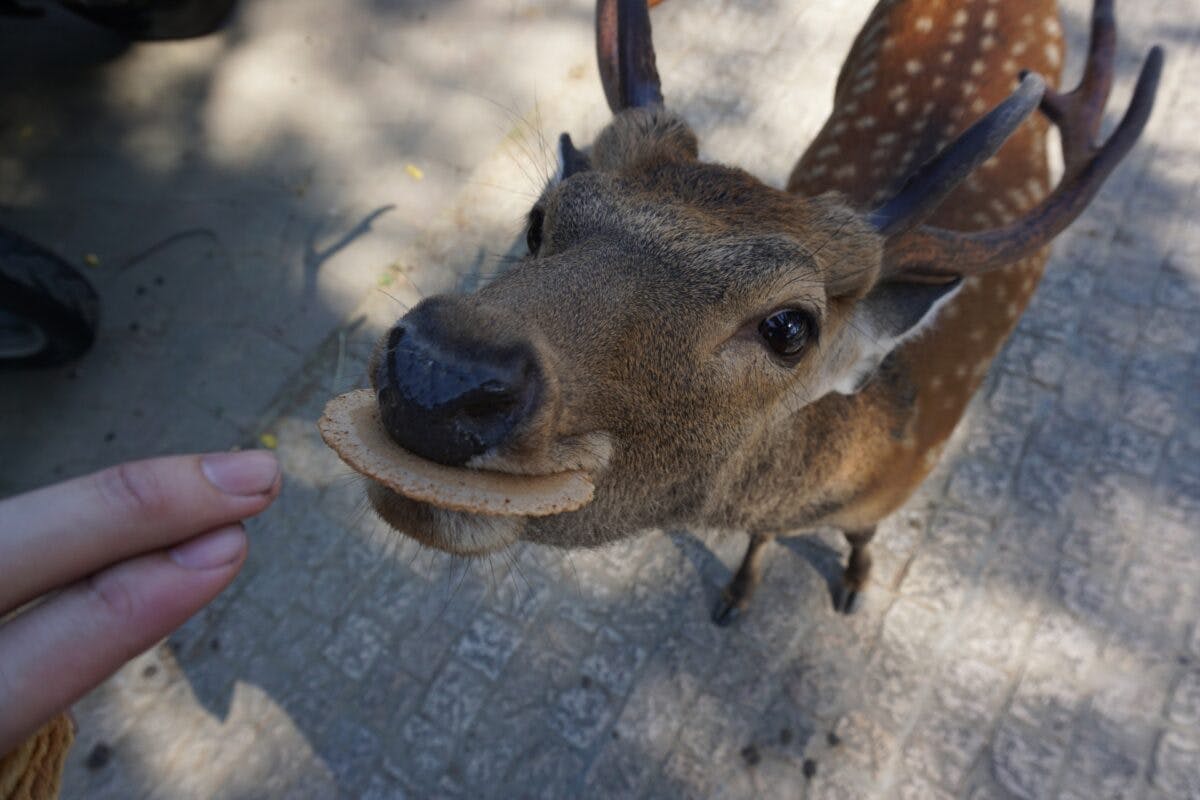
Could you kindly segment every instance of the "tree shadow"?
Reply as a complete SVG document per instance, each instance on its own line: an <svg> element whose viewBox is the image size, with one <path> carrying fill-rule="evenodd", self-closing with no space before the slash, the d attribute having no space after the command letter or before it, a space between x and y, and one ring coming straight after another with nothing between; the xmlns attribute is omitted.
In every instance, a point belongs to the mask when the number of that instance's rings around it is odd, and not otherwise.
<svg viewBox="0 0 1200 800"><path fill-rule="evenodd" d="M342 200L337 183L304 183L315 154L300 131L273 133L250 159L229 165L213 159L186 109L173 108L169 128L191 155L167 170L121 146L137 128L108 118L80 136L79 148L111 147L112 176L69 205L69 162L36 143L13 156L32 195L0 197L4 218L75 254L113 225L123 233L97 276L107 307L105 336L89 364L2 384L4 419L21 419L35 433L18 441L4 489L102 461L210 442L253 444L268 418L289 478L277 507L251 526L252 558L233 589L97 695L69 774L69 795L192 795L219 781L228 797L360 795L403 791L415 796L768 796L803 787L858 796L901 773L921 795L992 790L1050 796L1098 751L1111 754L1101 768L1129 781L1171 781L1172 736L1182 735L1160 713L1180 662L1194 663L1185 636L1195 623L1197 477L1196 358L1185 321L1200 299L1194 268L1176 249L1194 188L1175 180L1169 165L1195 153L1155 143L1162 166L1120 171L1095 208L1061 244L1045 282L941 464L903 514L885 524L877 540L877 578L859 615L842 618L828 603L846 551L835 535L779 539L751 613L728 630L710 624L711 604L741 558L745 540L681 531L650 535L595 552L567 553L528 546L484 561L460 562L391 539L362 507L361 488L318 440L313 426L326 399L360 380L377 331L365 324L329 335L346 316L317 280L343 256L350 237L392 220L382 202L356 203L332 224L324 209ZM226 217L185 206L154 223L124 217L112 198L126 192L192 204L196 173L221 196L303 199L269 221L289 244L264 254ZM81 453L51 439L52 457L33 456L51 415L73 421L96 442L116 430L114 446ZM245 271L262 269L275 289L250 302L256 321L222 337L223 309L246 303ZM106 368L137 385L146 399L132 409L92 406L108 392L93 373ZM111 90L105 76L78 74L63 109L88 109ZM471 287L488 279L490 254L472 250L447 267ZM209 71L198 68L168 90L213 103ZM206 360L211 348L246 349L244 329L272 341L227 364ZM379 12L417 21L447 4L378 3ZM233 60L249 35L237 22L208 59ZM100 740L113 745L114 759L93 771L80 764ZM23 109L55 82L31 69ZM68 111L41 109L38 126L69 130ZM1088 672L1086 687L1063 683L1102 657L1114 670ZM150 303L169 301L187 324L155 317ZM179 432L179 417L202 409L204 428ZM21 123L9 121L3 141L20 140ZM697 88L684 111L706 112ZM213 421L222 406L236 409L228 425ZM293 313L308 302L316 317Z"/></svg>

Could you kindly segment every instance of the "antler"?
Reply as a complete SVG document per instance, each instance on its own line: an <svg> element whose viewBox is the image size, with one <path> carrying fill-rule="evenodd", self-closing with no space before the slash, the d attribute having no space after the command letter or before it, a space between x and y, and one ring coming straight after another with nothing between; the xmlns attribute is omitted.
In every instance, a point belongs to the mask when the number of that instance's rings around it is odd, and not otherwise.
<svg viewBox="0 0 1200 800"><path fill-rule="evenodd" d="M652 40L647 0L598 0L596 10L596 43L600 74L609 106L616 113L626 108L661 105L663 101Z"/></svg>
<svg viewBox="0 0 1200 800"><path fill-rule="evenodd" d="M891 239L911 230L936 210L950 193L978 166L993 155L1040 103L1046 90L1044 79L1035 74L1027 74L1019 87L1003 102L969 128L952 143L912 174L894 197L868 216L868 221L886 238Z"/></svg>
<svg viewBox="0 0 1200 800"><path fill-rule="evenodd" d="M1003 228L979 232L958 232L929 226L900 228L885 243L885 274L908 279L942 279L980 273L1012 263L1044 247L1084 210L1108 177L1139 138L1151 114L1164 60L1163 48L1154 46L1146 58L1127 112L1110 138L1101 147L1094 144L1112 83L1116 31L1111 0L1098 0L1095 7L1089 59L1081 84L1070 93L1047 92L1041 103L1042 112L1061 130L1065 167L1063 181L1045 200L1023 218Z"/></svg>
<svg viewBox="0 0 1200 800"><path fill-rule="evenodd" d="M1088 60L1079 85L1071 92L1065 94L1049 89L1042 103L1042 111L1060 130L1066 175L1073 174L1092 152L1112 85L1113 75L1112 65L1114 60L1116 44L1116 26L1113 0L1096 0L1093 11Z"/></svg>

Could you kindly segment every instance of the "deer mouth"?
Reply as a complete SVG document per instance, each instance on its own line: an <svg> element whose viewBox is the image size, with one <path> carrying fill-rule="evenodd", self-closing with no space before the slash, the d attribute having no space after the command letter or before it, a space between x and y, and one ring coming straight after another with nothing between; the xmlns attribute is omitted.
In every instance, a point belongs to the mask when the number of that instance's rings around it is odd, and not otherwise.
<svg viewBox="0 0 1200 800"><path fill-rule="evenodd" d="M435 548L462 555L476 555L500 549L517 541L529 518L575 511L591 502L594 490L592 475L606 465L612 451L606 436L568 437L536 458L493 455L476 458L467 466L450 466L427 460L401 447L384 428L374 390L359 390L331 399L318 425L323 439L347 465L370 480L367 497L380 517L399 532Z"/></svg>
<svg viewBox="0 0 1200 800"><path fill-rule="evenodd" d="M398 534L412 539L425 546L455 555L468 557L479 556L507 548L517 542L528 523L529 517L491 515L445 509L425 502L414 500L396 492L368 476L367 497L376 514Z"/></svg>

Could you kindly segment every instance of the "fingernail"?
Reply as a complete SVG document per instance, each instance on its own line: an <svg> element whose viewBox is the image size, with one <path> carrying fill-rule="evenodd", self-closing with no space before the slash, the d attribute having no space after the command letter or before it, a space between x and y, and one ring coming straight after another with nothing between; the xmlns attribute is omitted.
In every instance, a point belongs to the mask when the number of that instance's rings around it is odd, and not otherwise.
<svg viewBox="0 0 1200 800"><path fill-rule="evenodd" d="M241 558L246 546L246 536L241 526L231 526L200 536L170 550L169 554L173 561L183 568L191 570L203 570L212 569L228 565Z"/></svg>
<svg viewBox="0 0 1200 800"><path fill-rule="evenodd" d="M264 493L271 489L279 473L279 466L276 457L267 451L256 450L252 451L207 454L202 459L202 470L210 482L225 493L242 496L250 496Z"/></svg>

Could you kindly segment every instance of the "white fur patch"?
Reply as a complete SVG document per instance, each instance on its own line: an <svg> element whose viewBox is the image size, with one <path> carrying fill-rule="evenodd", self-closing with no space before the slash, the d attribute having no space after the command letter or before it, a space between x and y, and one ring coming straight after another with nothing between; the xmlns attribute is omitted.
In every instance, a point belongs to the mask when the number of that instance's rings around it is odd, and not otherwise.
<svg viewBox="0 0 1200 800"><path fill-rule="evenodd" d="M881 331L869 315L855 311L853 323L848 329L856 337L859 347L859 355L847 370L835 380L832 390L842 394L854 394L862 389L887 355L898 347L928 331L946 306L963 289L961 284L934 302L917 323L896 336Z"/></svg>

